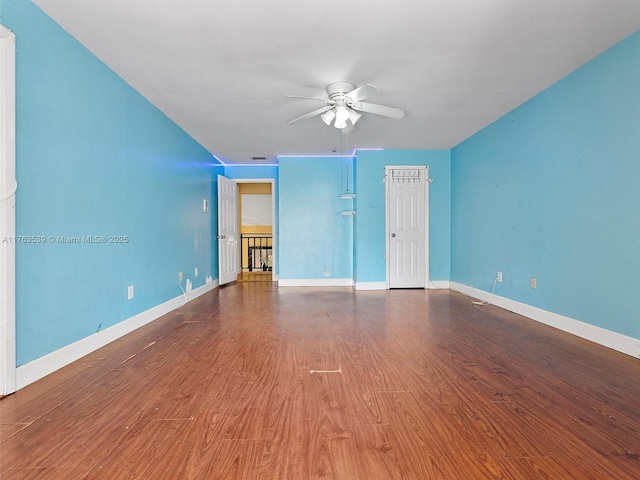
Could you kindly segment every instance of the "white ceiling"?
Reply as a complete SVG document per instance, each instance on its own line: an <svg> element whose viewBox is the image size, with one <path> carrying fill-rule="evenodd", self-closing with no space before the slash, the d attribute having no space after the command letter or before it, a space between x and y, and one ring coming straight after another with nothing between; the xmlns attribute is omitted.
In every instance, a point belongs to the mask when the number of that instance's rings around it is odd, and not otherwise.
<svg viewBox="0 0 640 480"><path fill-rule="evenodd" d="M264 156L272 163L277 155L346 153L358 148L449 149L640 28L640 0L251 0L33 0L38 6L208 150L227 163L251 163L252 156ZM347 137L315 117L289 126L288 121L324 105L312 100L284 99L285 93L326 98L325 85L338 81L374 84L380 91L366 101L405 109L405 119L397 120L366 114Z"/></svg>

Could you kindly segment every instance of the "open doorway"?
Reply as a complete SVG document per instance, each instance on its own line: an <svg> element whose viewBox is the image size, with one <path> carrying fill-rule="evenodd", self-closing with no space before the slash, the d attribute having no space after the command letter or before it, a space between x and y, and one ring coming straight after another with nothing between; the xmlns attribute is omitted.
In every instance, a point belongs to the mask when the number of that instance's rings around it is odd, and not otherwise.
<svg viewBox="0 0 640 480"><path fill-rule="evenodd" d="M257 179L236 180L238 187L238 208L240 239L240 265L238 281L275 281L276 242L274 181L270 179L265 180Z"/></svg>

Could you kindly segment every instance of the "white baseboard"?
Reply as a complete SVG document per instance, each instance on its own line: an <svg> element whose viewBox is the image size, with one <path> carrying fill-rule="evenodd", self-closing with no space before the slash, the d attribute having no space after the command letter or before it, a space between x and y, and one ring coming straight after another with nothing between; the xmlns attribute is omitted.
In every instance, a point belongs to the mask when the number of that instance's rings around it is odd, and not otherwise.
<svg viewBox="0 0 640 480"><path fill-rule="evenodd" d="M325 279L278 279L278 286L283 287L337 287L346 286L353 287L354 283L352 279L348 278L329 278Z"/></svg>
<svg viewBox="0 0 640 480"><path fill-rule="evenodd" d="M356 282L355 285L355 289L358 290L385 290L387 289L386 282L382 281L384 282Z"/></svg>
<svg viewBox="0 0 640 480"><path fill-rule="evenodd" d="M383 290L387 289L387 285L384 281L382 282L355 282L355 290ZM450 282L441 280L442 281L428 281L428 289L450 289Z"/></svg>
<svg viewBox="0 0 640 480"><path fill-rule="evenodd" d="M568 317L564 316L487 292L455 282L450 282L450 289L478 299L553 327L634 357L640 358L640 340Z"/></svg>
<svg viewBox="0 0 640 480"><path fill-rule="evenodd" d="M127 319L119 323L52 352L16 368L16 388L20 389L71 363L92 352L145 325L182 306L186 303L212 290L218 286L217 279L189 292Z"/></svg>

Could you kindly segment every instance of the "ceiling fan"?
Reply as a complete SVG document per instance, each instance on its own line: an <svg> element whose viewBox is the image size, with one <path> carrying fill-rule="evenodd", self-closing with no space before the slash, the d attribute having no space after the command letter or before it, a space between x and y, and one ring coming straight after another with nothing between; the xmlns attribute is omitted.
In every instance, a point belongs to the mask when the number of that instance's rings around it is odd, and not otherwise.
<svg viewBox="0 0 640 480"><path fill-rule="evenodd" d="M370 113L396 119L404 118L405 112L401 109L369 103L363 102L369 92L374 91L379 92L377 88L369 84L365 84L358 87L348 82L336 82L328 85L326 89L329 98L321 98L291 95L285 95L286 98L297 98L315 100L325 102L325 106L287 122L291 124L307 118L319 115L325 124L329 126L333 122L334 127L346 131L353 128L362 115L358 112Z"/></svg>

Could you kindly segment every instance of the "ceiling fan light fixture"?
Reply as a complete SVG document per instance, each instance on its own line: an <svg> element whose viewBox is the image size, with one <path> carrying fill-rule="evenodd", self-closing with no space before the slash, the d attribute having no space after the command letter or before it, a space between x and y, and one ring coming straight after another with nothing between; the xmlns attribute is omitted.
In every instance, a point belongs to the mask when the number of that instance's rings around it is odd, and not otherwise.
<svg viewBox="0 0 640 480"><path fill-rule="evenodd" d="M336 115L334 109L332 109L325 112L321 115L320 116L324 123L328 126L329 126L335 117Z"/></svg>
<svg viewBox="0 0 640 480"><path fill-rule="evenodd" d="M323 122L328 126L332 125L347 134L346 130L351 131L364 113L372 114L395 119L401 119L406 115L403 109L363 102L370 90L379 91L376 87L369 84L364 84L358 87L351 83L345 82L333 82L326 87L327 98L323 98L292 95L285 95L286 98L313 100L324 102L324 106L292 120L287 123L292 124L310 117L320 116Z"/></svg>
<svg viewBox="0 0 640 480"><path fill-rule="evenodd" d="M346 120L349 119L349 111L346 106L342 105L336 107L336 110L334 127L341 129L346 127Z"/></svg>
<svg viewBox="0 0 640 480"><path fill-rule="evenodd" d="M354 125L358 122L362 115L355 111L350 109L349 112L349 120L351 121L352 125Z"/></svg>

